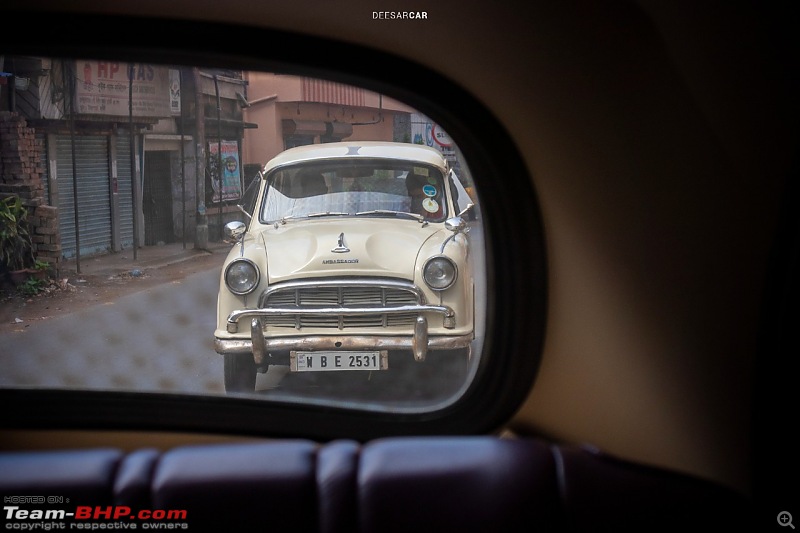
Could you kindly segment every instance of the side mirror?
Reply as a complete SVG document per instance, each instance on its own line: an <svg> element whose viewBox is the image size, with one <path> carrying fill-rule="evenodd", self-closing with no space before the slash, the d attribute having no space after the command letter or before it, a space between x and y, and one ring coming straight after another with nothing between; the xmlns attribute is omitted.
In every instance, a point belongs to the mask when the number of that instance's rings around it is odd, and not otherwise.
<svg viewBox="0 0 800 533"><path fill-rule="evenodd" d="M460 233L467 233L469 229L465 220L459 216L455 216L445 221L445 228L453 232L443 243L441 247L440 253L444 253L444 250L447 244L451 241Z"/></svg>
<svg viewBox="0 0 800 533"><path fill-rule="evenodd" d="M466 222L460 215L449 219L445 221L445 228L457 234L465 231L466 226Z"/></svg>
<svg viewBox="0 0 800 533"><path fill-rule="evenodd" d="M239 221L234 221L227 223L224 227L224 232L227 238L232 240L236 242L240 242L243 236L246 231L247 227L243 222Z"/></svg>

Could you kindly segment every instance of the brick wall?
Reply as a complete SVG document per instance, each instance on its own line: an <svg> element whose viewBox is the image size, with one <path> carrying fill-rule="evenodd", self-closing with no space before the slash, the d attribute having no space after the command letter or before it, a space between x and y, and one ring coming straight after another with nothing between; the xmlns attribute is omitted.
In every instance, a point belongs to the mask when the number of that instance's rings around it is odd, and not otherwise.
<svg viewBox="0 0 800 533"><path fill-rule="evenodd" d="M60 236L58 229L58 217L57 208L46 205L43 182L45 171L41 162L41 153L45 148L35 138L35 129L27 126L26 121L16 113L0 112L0 198L15 195L20 197L23 203L28 209L28 217L34 248L34 255L36 259L49 262L54 273L58 272L62 254Z"/></svg>

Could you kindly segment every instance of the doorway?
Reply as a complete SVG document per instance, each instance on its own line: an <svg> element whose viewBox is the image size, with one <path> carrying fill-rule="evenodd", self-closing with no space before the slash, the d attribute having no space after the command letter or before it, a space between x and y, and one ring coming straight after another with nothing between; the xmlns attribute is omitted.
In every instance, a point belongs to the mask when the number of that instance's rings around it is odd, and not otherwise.
<svg viewBox="0 0 800 533"><path fill-rule="evenodd" d="M143 211L145 235L145 245L154 245L175 242L175 233L173 227L172 197L170 151L146 151L145 156L143 191Z"/></svg>

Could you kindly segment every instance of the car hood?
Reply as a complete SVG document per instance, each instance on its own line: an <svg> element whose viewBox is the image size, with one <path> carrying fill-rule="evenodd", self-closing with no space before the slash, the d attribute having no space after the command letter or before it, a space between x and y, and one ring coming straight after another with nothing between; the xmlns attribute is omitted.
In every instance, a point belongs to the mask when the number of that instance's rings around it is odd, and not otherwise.
<svg viewBox="0 0 800 533"><path fill-rule="evenodd" d="M391 218L325 218L314 220L291 221L277 227L269 226L261 232L268 264L269 284L299 278L364 275L394 277L412 280L419 251L423 244L437 233L448 233L440 223L423 225L416 221Z"/></svg>

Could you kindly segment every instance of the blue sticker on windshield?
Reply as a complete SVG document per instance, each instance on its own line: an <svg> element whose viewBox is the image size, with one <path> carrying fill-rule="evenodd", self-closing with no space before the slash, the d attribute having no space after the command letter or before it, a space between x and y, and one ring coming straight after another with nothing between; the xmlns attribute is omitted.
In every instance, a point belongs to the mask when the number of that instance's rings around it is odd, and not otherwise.
<svg viewBox="0 0 800 533"><path fill-rule="evenodd" d="M423 188L423 192L426 196L430 197L434 197L437 193L436 188L432 185L425 185Z"/></svg>

